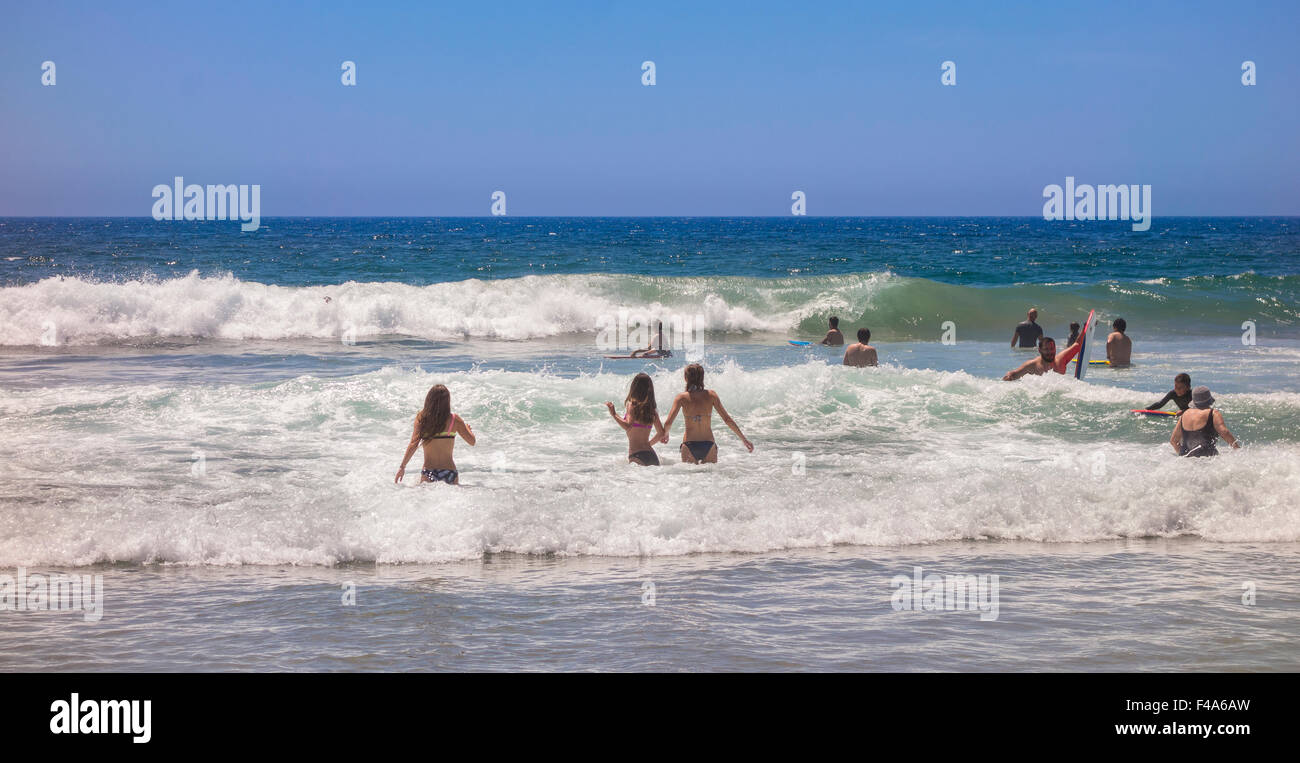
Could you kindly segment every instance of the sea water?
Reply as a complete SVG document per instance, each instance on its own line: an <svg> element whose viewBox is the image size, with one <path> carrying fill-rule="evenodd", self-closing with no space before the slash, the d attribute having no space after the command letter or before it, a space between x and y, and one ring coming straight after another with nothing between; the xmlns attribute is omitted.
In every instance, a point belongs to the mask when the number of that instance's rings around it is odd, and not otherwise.
<svg viewBox="0 0 1300 763"><path fill-rule="evenodd" d="M1297 669L1300 595L1300 231L1294 218L1175 218L1139 235L1119 226L1009 218L943 219L267 219L253 235L220 223L8 218L0 221L0 568L104 574L105 616L94 625L58 612L0 612L0 669ZM650 372L664 414L689 361L704 364L707 380L756 447L752 455L716 420L720 462L707 468L679 463L680 423L656 470L626 465L626 440L603 406L621 402L634 373ZM1058 343L1095 308L1103 325L1124 316L1134 343L1134 366L1000 382L1001 375L1033 355L1009 347L1012 330L1030 306ZM1178 460L1168 442L1172 422L1129 415L1159 398L1180 371L1209 386L1242 448L1212 460ZM392 481L425 391L442 382L479 442L455 448L463 486L417 485L418 455L402 485ZM1000 576L997 619L966 610L899 611L892 579L923 573ZM692 341L661 361L614 360L600 330L621 314L689 322ZM788 346L786 338L819 341L832 314L848 337L869 326L882 366L843 368L840 349ZM1090 337L1100 358L1105 330Z"/></svg>

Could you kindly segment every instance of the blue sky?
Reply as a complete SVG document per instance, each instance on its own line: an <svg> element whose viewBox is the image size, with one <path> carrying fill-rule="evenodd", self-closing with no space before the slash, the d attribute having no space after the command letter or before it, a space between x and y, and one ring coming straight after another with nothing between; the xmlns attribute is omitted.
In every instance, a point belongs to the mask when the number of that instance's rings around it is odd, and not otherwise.
<svg viewBox="0 0 1300 763"><path fill-rule="evenodd" d="M805 190L811 215L1039 215L1043 187L1072 175L1081 183L1151 183L1154 215L1300 214L1300 65L1296 44L1300 3L794 3L765 3L205 3L15 3L6 9L0 36L0 215L149 215L152 187L182 174L188 183L261 183L263 215L486 215L494 189L506 191L511 215L789 215L792 190ZM1258 85L1245 88L1240 81L1242 60L1257 62ZM357 87L339 82L343 60L357 62ZM957 86L940 85L940 64L957 63ZM641 86L641 61L657 65L657 85ZM57 64L57 85L41 86L41 62Z"/></svg>

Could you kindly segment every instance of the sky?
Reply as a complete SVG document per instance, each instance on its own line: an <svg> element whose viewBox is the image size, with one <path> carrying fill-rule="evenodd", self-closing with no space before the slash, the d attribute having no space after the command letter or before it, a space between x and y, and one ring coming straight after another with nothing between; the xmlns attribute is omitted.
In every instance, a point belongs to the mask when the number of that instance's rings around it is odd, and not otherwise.
<svg viewBox="0 0 1300 763"><path fill-rule="evenodd" d="M260 184L262 215L452 216L489 214L493 191L505 191L510 215L788 215L793 191L805 192L808 215L1042 215L1044 186L1055 183L1150 184L1154 215L1300 215L1300 2L1147 3L737 2L202 3L3 2L0 29L0 215L150 215L153 187L183 175L187 184ZM1255 61L1257 85L1242 85L1242 61ZM356 86L341 84L343 61L356 63ZM943 61L956 64L956 85L941 84ZM642 85L642 61L655 62L655 85ZM55 85L41 84L44 61L55 63Z"/></svg>

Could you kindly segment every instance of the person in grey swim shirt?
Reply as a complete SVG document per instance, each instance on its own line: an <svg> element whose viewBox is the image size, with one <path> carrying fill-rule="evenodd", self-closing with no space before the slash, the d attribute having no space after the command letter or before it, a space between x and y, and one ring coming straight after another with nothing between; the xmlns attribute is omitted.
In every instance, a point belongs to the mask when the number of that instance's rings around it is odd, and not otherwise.
<svg viewBox="0 0 1300 763"><path fill-rule="evenodd" d="M1021 348L1035 348L1043 334L1043 330L1036 321L1038 314L1037 308L1031 308L1027 314L1027 320L1017 325L1011 341L1011 346L1016 348L1017 344Z"/></svg>

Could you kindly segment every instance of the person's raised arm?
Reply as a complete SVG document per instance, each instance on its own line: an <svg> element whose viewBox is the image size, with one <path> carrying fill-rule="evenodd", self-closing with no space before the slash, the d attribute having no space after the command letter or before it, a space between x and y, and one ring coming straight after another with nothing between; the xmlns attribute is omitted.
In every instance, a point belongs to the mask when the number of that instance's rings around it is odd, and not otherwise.
<svg viewBox="0 0 1300 763"><path fill-rule="evenodd" d="M395 483L401 482L404 476L405 467L420 444L420 416L418 413L414 423L412 435L405 452L395 478Z"/></svg>
<svg viewBox="0 0 1300 763"><path fill-rule="evenodd" d="M1182 456L1182 450L1183 428L1181 416L1177 422L1170 439L1170 443L1176 454Z"/></svg>
<svg viewBox="0 0 1300 763"><path fill-rule="evenodd" d="M719 397L716 392L710 391L710 395L713 406L728 427L732 430L745 446L749 452L753 453L754 447L750 441L745 437L736 423L727 412L721 403Z"/></svg>
<svg viewBox="0 0 1300 763"><path fill-rule="evenodd" d="M1241 448L1240 444L1228 429L1220 411L1215 409L1212 414L1214 425L1217 433L1233 448Z"/></svg>
<svg viewBox="0 0 1300 763"><path fill-rule="evenodd" d="M620 419L616 413L615 407L613 403L607 401L605 404L609 414L614 421L625 431L629 429L631 425L622 419Z"/></svg>
<svg viewBox="0 0 1300 763"><path fill-rule="evenodd" d="M465 440L468 445L472 446L476 445L476 438L472 430L464 419L458 415L456 417L456 426L455 431Z"/></svg>

